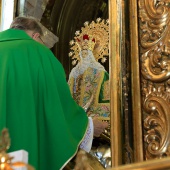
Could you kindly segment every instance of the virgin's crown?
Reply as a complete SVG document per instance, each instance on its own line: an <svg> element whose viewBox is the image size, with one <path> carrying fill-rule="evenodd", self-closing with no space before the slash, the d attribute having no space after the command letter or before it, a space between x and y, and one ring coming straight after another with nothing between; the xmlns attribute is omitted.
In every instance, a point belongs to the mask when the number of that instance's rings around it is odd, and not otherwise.
<svg viewBox="0 0 170 170"><path fill-rule="evenodd" d="M81 28L81 31L77 31L76 30L74 39L70 41L70 48L69 57L71 57L73 61L72 62L73 66L74 65L81 60L80 59L79 52L84 49L88 49L92 51L94 56L97 62L100 58L103 63L106 61L105 55L106 56L110 55L109 54L109 22L110 21L99 18L95 21L97 22L93 21L91 23L87 22L84 23L84 27Z"/></svg>
<svg viewBox="0 0 170 170"><path fill-rule="evenodd" d="M81 36L83 37L77 38L76 42L78 46L80 51L83 50L89 50L93 51L95 44L95 39L90 35L84 34L86 35Z"/></svg>

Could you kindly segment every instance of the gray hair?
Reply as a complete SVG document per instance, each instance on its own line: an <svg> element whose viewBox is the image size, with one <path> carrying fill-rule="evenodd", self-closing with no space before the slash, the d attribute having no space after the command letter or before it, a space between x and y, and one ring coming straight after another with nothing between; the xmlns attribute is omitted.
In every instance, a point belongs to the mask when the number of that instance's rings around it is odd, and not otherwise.
<svg viewBox="0 0 170 170"><path fill-rule="evenodd" d="M32 31L39 33L41 35L43 35L43 32L39 24L38 25L38 20L37 22L34 18L28 17L16 17L13 21L10 26L11 27L9 28L22 30L29 31L27 30Z"/></svg>

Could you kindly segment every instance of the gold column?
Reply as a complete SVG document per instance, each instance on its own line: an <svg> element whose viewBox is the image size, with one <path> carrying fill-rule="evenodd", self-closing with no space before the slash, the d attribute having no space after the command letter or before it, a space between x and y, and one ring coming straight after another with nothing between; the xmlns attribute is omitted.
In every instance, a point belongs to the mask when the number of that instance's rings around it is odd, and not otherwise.
<svg viewBox="0 0 170 170"><path fill-rule="evenodd" d="M110 31L110 48L109 46L110 52L110 64L109 69L110 73L110 90L111 98L110 102L111 116L111 137L112 167L114 167L122 164L122 149L121 128L121 90L120 83L121 85L120 78L120 69L121 71L120 57L120 16L121 0L109 0L109 11Z"/></svg>
<svg viewBox="0 0 170 170"><path fill-rule="evenodd" d="M129 9L130 7L130 34L131 62L131 66L132 92L132 106L133 122L134 150L134 162L138 162L143 161L143 140L142 131L141 104L140 76L139 69L139 59L138 34L138 16L137 0L130 0Z"/></svg>

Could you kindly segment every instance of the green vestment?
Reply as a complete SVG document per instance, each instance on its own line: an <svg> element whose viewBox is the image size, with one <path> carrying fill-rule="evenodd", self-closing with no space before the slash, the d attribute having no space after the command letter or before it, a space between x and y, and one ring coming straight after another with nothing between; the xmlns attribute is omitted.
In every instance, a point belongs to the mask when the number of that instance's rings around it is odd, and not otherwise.
<svg viewBox="0 0 170 170"><path fill-rule="evenodd" d="M11 139L11 145L9 152L23 149L29 152L29 163L37 169L35 170L55 170L62 169L65 164L74 156L83 138L87 128L88 120L86 114L82 108L78 106L71 96L69 88L65 78L65 74L62 66L49 49L43 45L35 41L22 30L16 30L10 29L0 33L0 130L6 127L9 131Z"/></svg>

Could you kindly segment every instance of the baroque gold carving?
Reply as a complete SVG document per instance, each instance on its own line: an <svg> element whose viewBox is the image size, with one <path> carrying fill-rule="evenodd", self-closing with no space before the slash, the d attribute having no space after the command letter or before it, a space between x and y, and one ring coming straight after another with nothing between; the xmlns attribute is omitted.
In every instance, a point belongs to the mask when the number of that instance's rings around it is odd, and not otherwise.
<svg viewBox="0 0 170 170"><path fill-rule="evenodd" d="M170 155L169 151L170 139L170 81L169 82L170 74L170 16L170 0L139 0L139 10L140 42L140 49L141 71L141 81L143 109L144 130L145 158L148 159L155 158L159 158Z"/></svg>
<svg viewBox="0 0 170 170"><path fill-rule="evenodd" d="M144 90L143 88L145 98L143 102L143 108L146 113L146 116L144 120L144 125L145 131L146 131L144 140L146 143L146 157L147 159L154 158L160 158L164 156L169 156L170 154L168 150L170 135L170 127L167 122L170 122L170 116L169 112L170 108L169 105L170 105L169 101L170 97L170 92L165 89L163 84L159 85L158 87L154 87L152 83L147 85L145 83L144 88Z"/></svg>
<svg viewBox="0 0 170 170"><path fill-rule="evenodd" d="M169 53L170 55L170 26L169 22L170 18L170 10L168 1L150 0L141 0L139 1L140 13L140 24L141 32L140 39L141 39L140 43L142 48L141 47L142 57L142 73L145 78L150 80L153 81L163 81L170 77L170 61L168 55Z"/></svg>

